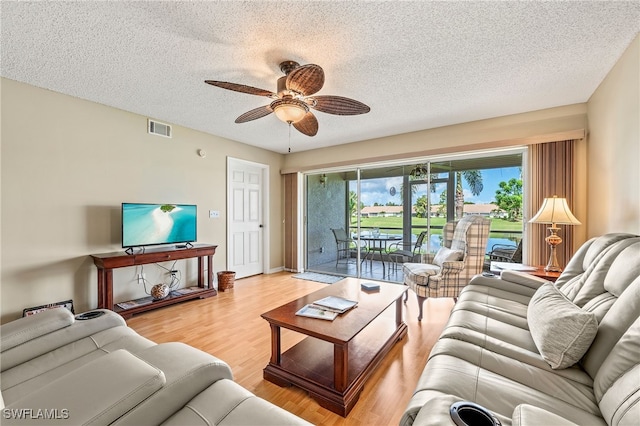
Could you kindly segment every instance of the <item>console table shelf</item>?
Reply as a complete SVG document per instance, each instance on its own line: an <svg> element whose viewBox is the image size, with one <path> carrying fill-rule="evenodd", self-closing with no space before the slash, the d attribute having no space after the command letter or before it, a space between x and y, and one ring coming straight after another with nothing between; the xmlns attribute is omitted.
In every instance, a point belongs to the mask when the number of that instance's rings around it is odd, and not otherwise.
<svg viewBox="0 0 640 426"><path fill-rule="evenodd" d="M98 302L98 308L114 310L125 318L129 318L135 314L196 298L205 298L218 294L213 285L213 258L217 245L201 244L196 244L188 248L165 248L148 249L143 252L128 254L121 252L116 252L91 255L97 270ZM113 299L113 269L190 258L198 258L198 285L201 289L185 294L172 294L166 298L146 304L124 309L118 306L114 306ZM204 275L204 265L205 257L207 262L207 281L205 286Z"/></svg>

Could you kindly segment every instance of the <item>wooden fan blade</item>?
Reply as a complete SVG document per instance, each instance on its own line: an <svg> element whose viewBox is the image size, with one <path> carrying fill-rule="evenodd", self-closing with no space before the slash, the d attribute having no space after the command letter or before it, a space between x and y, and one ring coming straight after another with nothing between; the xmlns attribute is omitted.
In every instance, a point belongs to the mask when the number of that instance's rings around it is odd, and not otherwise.
<svg viewBox="0 0 640 426"><path fill-rule="evenodd" d="M323 70L320 66L313 64L308 64L297 68L296 68L287 75L286 84L287 89L292 90L307 96L317 92L323 87L324 81L324 74Z"/></svg>
<svg viewBox="0 0 640 426"><path fill-rule="evenodd" d="M299 131L304 134L308 136L316 136L318 129L318 122L316 118L311 111L308 111L304 118L297 122L293 123L293 126Z"/></svg>
<svg viewBox="0 0 640 426"><path fill-rule="evenodd" d="M265 105L267 106L262 106L251 110L239 116L235 121L235 123L243 123L257 119L263 117L272 113L273 111L269 105Z"/></svg>
<svg viewBox="0 0 640 426"><path fill-rule="evenodd" d="M310 104L310 107L322 112L337 115L355 115L367 113L370 111L370 107L358 101L349 98L337 96L314 96L315 104L316 105Z"/></svg>
<svg viewBox="0 0 640 426"><path fill-rule="evenodd" d="M264 89L261 89L245 85L227 82L218 81L210 80L205 80L205 83L222 88L230 90L254 95L270 97L275 96L275 93Z"/></svg>

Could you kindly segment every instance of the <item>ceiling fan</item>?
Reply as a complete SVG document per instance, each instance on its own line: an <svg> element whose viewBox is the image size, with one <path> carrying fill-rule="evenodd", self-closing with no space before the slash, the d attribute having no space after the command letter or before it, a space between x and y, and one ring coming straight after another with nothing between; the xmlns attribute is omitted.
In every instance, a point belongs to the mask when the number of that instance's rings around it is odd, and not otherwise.
<svg viewBox="0 0 640 426"><path fill-rule="evenodd" d="M293 126L302 133L309 136L316 136L318 129L318 121L310 109L337 115L355 115L368 113L371 109L363 103L346 97L324 95L312 96L322 88L324 83L324 73L321 67L314 64L300 65L293 61L285 61L280 64L280 69L285 75L277 80L277 93L245 85L221 81L205 80L205 83L226 89L249 94L268 97L273 100L270 104L253 109L239 116L234 122L239 123L245 123L268 115L274 112L279 119Z"/></svg>

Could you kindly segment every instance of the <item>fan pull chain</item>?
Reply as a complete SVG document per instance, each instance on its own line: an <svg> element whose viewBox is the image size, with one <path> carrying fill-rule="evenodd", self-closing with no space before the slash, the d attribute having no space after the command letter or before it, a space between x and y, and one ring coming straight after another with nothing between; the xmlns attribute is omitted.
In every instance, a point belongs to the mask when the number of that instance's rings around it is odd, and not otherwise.
<svg viewBox="0 0 640 426"><path fill-rule="evenodd" d="M291 126L292 122L290 121L288 121L289 132L288 139L289 141L288 145L289 145L288 150L289 154L291 151L290 143L291 139Z"/></svg>

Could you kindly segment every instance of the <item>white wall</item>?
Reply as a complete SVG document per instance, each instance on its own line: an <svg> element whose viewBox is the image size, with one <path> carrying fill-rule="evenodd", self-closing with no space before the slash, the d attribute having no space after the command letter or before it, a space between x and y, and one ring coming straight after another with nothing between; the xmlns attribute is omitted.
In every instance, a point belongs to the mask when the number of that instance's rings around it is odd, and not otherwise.
<svg viewBox="0 0 640 426"><path fill-rule="evenodd" d="M174 136L170 139L146 134L147 117L138 115L2 78L2 193L2 252L1 293L2 323L19 316L24 308L73 298L77 311L95 308L97 304L96 271L89 255L120 250L120 206L121 202L186 203L198 205L198 242L219 244L214 260L216 272L226 268L226 155L270 165L270 190L271 270L282 266L282 240L281 169L282 155L177 126L173 126ZM136 281L136 268L124 268L116 271L114 279L114 300L119 301L146 295ZM163 269L148 264L144 270L152 284L165 280ZM195 276L195 259L179 264L186 280ZM208 219L209 209L221 211L220 219ZM197 149L205 149L208 154L205 159L197 155Z"/></svg>
<svg viewBox="0 0 640 426"><path fill-rule="evenodd" d="M640 234L640 35L632 43L591 97L588 103L588 160L590 172L588 176L588 209L589 215L588 236L595 236L610 232L626 232Z"/></svg>

